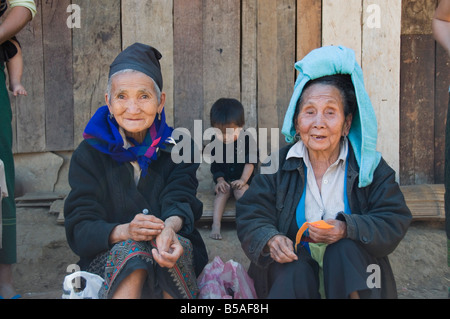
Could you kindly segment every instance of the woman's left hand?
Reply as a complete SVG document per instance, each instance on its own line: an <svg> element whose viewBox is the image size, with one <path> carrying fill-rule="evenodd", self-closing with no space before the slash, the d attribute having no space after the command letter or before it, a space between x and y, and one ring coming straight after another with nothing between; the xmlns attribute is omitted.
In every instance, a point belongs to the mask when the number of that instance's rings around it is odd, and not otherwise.
<svg viewBox="0 0 450 319"><path fill-rule="evenodd" d="M177 233L172 225L166 221L166 225L160 234L156 238L155 242L157 247L152 250L152 253L155 260L161 267L168 268L173 268L180 257L183 253L183 248L178 239Z"/></svg>
<svg viewBox="0 0 450 319"><path fill-rule="evenodd" d="M309 235L311 239L318 243L332 244L342 239L347 237L347 229L346 231L347 226L345 222L337 220L326 220L327 223L335 227L328 229L321 229L313 226L310 223L309 228Z"/></svg>

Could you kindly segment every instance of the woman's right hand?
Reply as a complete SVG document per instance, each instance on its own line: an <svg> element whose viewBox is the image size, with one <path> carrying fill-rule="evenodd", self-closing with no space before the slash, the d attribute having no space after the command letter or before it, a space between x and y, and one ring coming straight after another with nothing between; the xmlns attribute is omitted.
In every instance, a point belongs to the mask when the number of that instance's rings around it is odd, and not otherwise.
<svg viewBox="0 0 450 319"><path fill-rule="evenodd" d="M129 223L120 225L114 228L110 236L110 243L114 244L122 241L131 240L139 242L140 241L150 241L160 234L164 228L164 222L158 218L152 215L137 214L133 220Z"/></svg>
<svg viewBox="0 0 450 319"><path fill-rule="evenodd" d="M270 239L267 244L268 250L269 248L270 255L272 259L279 263L289 263L294 261L298 259L297 255L295 254L294 249L293 243L288 237L281 235L276 235Z"/></svg>

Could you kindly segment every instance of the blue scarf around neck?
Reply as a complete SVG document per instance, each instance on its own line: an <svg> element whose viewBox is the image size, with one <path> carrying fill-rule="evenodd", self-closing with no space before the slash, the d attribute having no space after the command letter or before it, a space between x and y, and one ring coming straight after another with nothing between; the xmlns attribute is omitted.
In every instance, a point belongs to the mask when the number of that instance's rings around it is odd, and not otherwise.
<svg viewBox="0 0 450 319"><path fill-rule="evenodd" d="M146 136L143 143L139 143L133 139L127 138L133 146L125 148L125 142L120 132L118 123L115 119L110 117L110 113L107 106L102 106L97 111L89 122L83 134L84 139L92 146L99 151L110 156L116 161L121 163L137 161L142 171L144 177L147 173L149 164L158 158L158 150L165 147L165 145L171 137L174 128L167 126L164 109L161 115L161 119L155 119Z"/></svg>

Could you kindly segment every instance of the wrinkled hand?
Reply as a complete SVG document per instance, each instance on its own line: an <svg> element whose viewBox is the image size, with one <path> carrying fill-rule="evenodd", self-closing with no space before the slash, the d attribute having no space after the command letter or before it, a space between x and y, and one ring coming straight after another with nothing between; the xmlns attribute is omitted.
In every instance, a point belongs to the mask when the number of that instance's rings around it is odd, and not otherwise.
<svg viewBox="0 0 450 319"><path fill-rule="evenodd" d="M153 256L155 260L161 267L168 268L173 268L180 257L183 253L183 248L178 239L176 232L170 227L165 227L161 233L156 237L156 247L152 251Z"/></svg>
<svg viewBox="0 0 450 319"><path fill-rule="evenodd" d="M342 239L347 237L347 226L345 222L337 220L325 220L329 224L335 226L335 227L328 229L322 229L315 227L311 224L309 226L309 237L313 240L318 243L332 244Z"/></svg>
<svg viewBox="0 0 450 319"><path fill-rule="evenodd" d="M277 235L268 240L267 246L269 249L270 255L272 259L279 263L288 263L298 259L297 255L295 254L294 249L293 243L288 237L281 235Z"/></svg>
<svg viewBox="0 0 450 319"><path fill-rule="evenodd" d="M137 214L133 220L127 225L128 238L135 241L150 241L160 234L164 228L164 222L158 218L152 215Z"/></svg>

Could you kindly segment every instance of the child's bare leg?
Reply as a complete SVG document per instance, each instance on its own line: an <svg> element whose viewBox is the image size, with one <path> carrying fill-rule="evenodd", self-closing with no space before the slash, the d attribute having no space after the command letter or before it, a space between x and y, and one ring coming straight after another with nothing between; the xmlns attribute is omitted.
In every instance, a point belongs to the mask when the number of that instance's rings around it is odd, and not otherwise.
<svg viewBox="0 0 450 319"><path fill-rule="evenodd" d="M10 40L16 46L17 50L17 54L12 58L11 58L7 64L9 80L10 84L10 89L13 93L14 96L21 95L27 95L27 93L21 82L22 78L24 65L23 64L23 58L21 49L17 42Z"/></svg>
<svg viewBox="0 0 450 319"><path fill-rule="evenodd" d="M211 232L209 237L213 239L220 240L222 239L221 232L221 222L225 207L228 200L230 198L231 192L230 190L229 190L224 193L225 192L218 192L216 195L214 202L213 221L211 229Z"/></svg>
<svg viewBox="0 0 450 319"><path fill-rule="evenodd" d="M238 200L242 197L247 190L248 190L249 186L250 185L246 184L240 189L234 189L233 192L235 199Z"/></svg>

